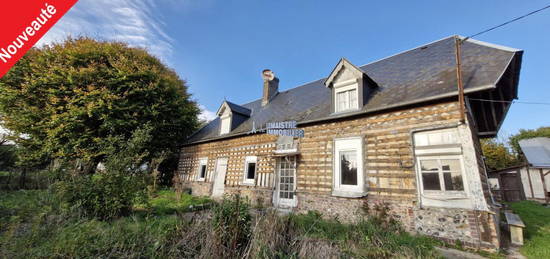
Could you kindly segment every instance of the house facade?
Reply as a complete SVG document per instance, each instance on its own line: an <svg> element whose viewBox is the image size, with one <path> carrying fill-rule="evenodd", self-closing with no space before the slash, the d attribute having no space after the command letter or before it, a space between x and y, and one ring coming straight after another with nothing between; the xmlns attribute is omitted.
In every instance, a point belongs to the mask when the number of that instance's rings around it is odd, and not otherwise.
<svg viewBox="0 0 550 259"><path fill-rule="evenodd" d="M387 203L393 216L401 222L408 231L430 235L451 242L458 240L467 246L492 249L499 247L498 226L498 210L491 197L478 138L495 136L509 108L509 102L491 102L479 100L509 101L516 99L522 51L469 39L462 43L462 67L466 100L465 121L461 120L461 109L457 100L457 87L455 59L455 37L450 37L359 67L342 58L326 78L284 91L278 92L279 81L269 69L263 72L263 97L241 106L224 100L218 111L218 117L192 135L181 149L178 173L175 178L177 188L191 190L192 194L216 197L236 193L247 196L253 202L296 212L319 211L325 216L353 222L362 217L361 208L366 204Z"/></svg>

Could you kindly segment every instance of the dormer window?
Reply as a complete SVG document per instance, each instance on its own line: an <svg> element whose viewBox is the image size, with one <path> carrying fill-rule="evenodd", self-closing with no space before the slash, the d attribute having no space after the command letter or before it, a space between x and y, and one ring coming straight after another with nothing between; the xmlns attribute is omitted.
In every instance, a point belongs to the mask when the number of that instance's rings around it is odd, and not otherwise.
<svg viewBox="0 0 550 259"><path fill-rule="evenodd" d="M220 118L221 120L220 135L226 134L230 132L231 130L231 118L230 114L226 114L228 115L222 115Z"/></svg>
<svg viewBox="0 0 550 259"><path fill-rule="evenodd" d="M355 110L359 108L358 97L358 85L356 82L349 85L342 86L338 87L335 86L334 92L335 96L334 98L335 102L335 112L342 112L350 110Z"/></svg>
<svg viewBox="0 0 550 259"><path fill-rule="evenodd" d="M239 126L239 125L250 117L251 111L250 109L234 104L228 101L224 101L219 109L218 108L217 114L220 118L219 129L219 134L222 135L229 133Z"/></svg>
<svg viewBox="0 0 550 259"><path fill-rule="evenodd" d="M371 78L367 76L365 72L359 68L355 66L345 59L341 59L324 83L326 87L331 88L332 96L332 113L339 113L348 112L360 110L367 101L370 94L377 85Z"/></svg>

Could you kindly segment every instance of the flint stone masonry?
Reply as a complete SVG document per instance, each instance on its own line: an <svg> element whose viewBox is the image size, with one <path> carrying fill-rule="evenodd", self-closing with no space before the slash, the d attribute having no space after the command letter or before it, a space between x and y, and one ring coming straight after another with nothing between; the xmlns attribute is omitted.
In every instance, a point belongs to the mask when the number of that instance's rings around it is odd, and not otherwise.
<svg viewBox="0 0 550 259"><path fill-rule="evenodd" d="M230 195L238 194L248 199L250 203L254 206L259 206L268 207L272 206L272 198L273 190L269 189L245 189L231 187L226 189L224 193Z"/></svg>
<svg viewBox="0 0 550 259"><path fill-rule="evenodd" d="M201 182L184 182L186 183L181 183L178 188L178 189L183 191L187 190L191 190L191 194L195 196L210 196L211 194L212 189L212 185L211 183Z"/></svg>

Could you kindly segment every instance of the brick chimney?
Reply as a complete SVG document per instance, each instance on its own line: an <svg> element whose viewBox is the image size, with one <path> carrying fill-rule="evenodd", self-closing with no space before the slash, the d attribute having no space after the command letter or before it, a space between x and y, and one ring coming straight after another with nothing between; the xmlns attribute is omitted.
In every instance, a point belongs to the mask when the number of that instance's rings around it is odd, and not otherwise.
<svg viewBox="0 0 550 259"><path fill-rule="evenodd" d="M262 71L262 77L264 82L263 87L262 106L263 106L267 105L274 96L277 95L278 91L279 80L270 69L266 69Z"/></svg>

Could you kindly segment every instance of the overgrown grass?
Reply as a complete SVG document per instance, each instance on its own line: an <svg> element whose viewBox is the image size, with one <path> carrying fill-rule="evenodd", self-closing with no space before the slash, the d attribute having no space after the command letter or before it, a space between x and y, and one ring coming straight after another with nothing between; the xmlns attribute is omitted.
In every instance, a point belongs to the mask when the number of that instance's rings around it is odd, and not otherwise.
<svg viewBox="0 0 550 259"><path fill-rule="evenodd" d="M321 219L321 215L315 212L309 212L308 214L296 215L291 215L291 221L294 227L307 238L330 241L337 247L347 255L355 257L380 258L399 257L410 258L408 257L436 258L439 256L433 247L444 243L429 237L421 236L413 236L402 230L399 224L382 222L377 217L370 217L356 224L343 224L335 220Z"/></svg>
<svg viewBox="0 0 550 259"><path fill-rule="evenodd" d="M209 199L192 197L183 193L180 200L174 192L166 190L157 193L148 206L128 216L109 221L102 221L79 216L78 211L67 211L65 206L59 205L59 200L47 190L0 192L0 257L12 258L59 257L113 257L136 258L217 258L221 256L232 258L340 258L344 257L367 258L435 258L439 257L433 246L442 244L431 238L411 235L403 231L399 225L373 217L367 217L358 224L344 224L334 220L323 219L319 213L312 212L307 214L280 216L274 211L260 212L250 220L248 212L249 204L243 200L227 199L210 210L190 219L180 214L193 205L204 204Z"/></svg>
<svg viewBox="0 0 550 259"><path fill-rule="evenodd" d="M124 217L111 221L102 221L80 217L76 211L67 211L62 208L58 199L49 190L19 190L21 191L0 192L0 257L5 258L67 257L106 257L153 258L176 257L176 253L170 244L174 244L172 240L178 229L187 224L177 215L168 213L169 208L176 208L185 207L206 200L183 196L181 201L172 200L176 195L170 191L162 191L159 197L154 198L153 210L148 213L135 213L128 217ZM167 199L160 203L159 199Z"/></svg>
<svg viewBox="0 0 550 259"><path fill-rule="evenodd" d="M149 202L151 207L155 213L160 214L172 214L177 212L181 213L184 212L193 211L203 206L209 206L212 201L209 198L192 196L187 194L179 194L171 190L160 190L151 198Z"/></svg>
<svg viewBox="0 0 550 259"><path fill-rule="evenodd" d="M520 202L509 203L509 204L513 211L521 217L526 226L525 231L524 229L525 239L524 245L519 251L528 258L550 258L550 208L547 208L536 202L532 201L522 201Z"/></svg>

